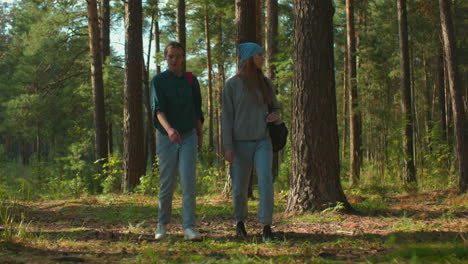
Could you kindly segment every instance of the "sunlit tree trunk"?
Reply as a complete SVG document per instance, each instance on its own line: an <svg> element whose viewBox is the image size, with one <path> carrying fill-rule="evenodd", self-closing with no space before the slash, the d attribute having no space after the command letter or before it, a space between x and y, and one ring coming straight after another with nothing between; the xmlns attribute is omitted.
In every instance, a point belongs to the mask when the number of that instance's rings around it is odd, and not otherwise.
<svg viewBox="0 0 468 264"><path fill-rule="evenodd" d="M453 25L450 8L450 1L444 0L439 0L440 12L440 17L442 30L444 54L447 70L448 81L452 106L452 111L454 127L455 141L455 148L459 172L459 189L461 193L466 192L468 187L468 124L462 98L463 93L459 83L460 82L457 65L457 58L455 42L455 37Z"/></svg>
<svg viewBox="0 0 468 264"><path fill-rule="evenodd" d="M340 177L339 148L337 123L333 41L333 19L334 9L332 0L294 0L294 7L295 21L294 25L293 70L294 74L293 91L292 160L292 175L290 191L286 208L286 212L301 212L311 210L320 210L340 203L346 208L350 208L341 186Z"/></svg>
<svg viewBox="0 0 468 264"><path fill-rule="evenodd" d="M95 135L95 159L100 160L99 165L105 163L108 156L106 123L104 99L104 90L102 70L102 57L100 41L100 33L97 8L97 2L94 0L89 0L87 3L89 38L89 44L91 55L91 79L93 91L94 113Z"/></svg>
<svg viewBox="0 0 468 264"><path fill-rule="evenodd" d="M142 79L143 73L142 20L142 0L130 0L125 3L125 22L126 42L124 104L124 116L123 120L124 124L124 142L123 163L124 171L122 183L124 192L131 191L139 184L139 177L145 174L144 158L143 125Z"/></svg>
<svg viewBox="0 0 468 264"><path fill-rule="evenodd" d="M150 87L150 78L149 74L150 70L150 66L151 50L153 34L153 27L156 14L155 15L156 10L153 9L153 12L151 18L149 42L148 45L148 52L146 60L146 66L143 73L144 87L144 103L146 112L145 115L146 119L145 140L145 161L150 161L150 167L155 163L156 147L155 133L155 129L152 121L152 113L150 105L149 91ZM147 165L144 166L147 167Z"/></svg>
<svg viewBox="0 0 468 264"><path fill-rule="evenodd" d="M397 0L398 10L399 31L400 51L400 62L401 82L400 87L401 91L402 111L404 123L403 136L403 152L404 158L403 179L403 183L406 185L416 183L416 175L414 161L413 136L413 118L411 108L412 104L411 91L411 86L409 58L407 13L406 8L406 0Z"/></svg>

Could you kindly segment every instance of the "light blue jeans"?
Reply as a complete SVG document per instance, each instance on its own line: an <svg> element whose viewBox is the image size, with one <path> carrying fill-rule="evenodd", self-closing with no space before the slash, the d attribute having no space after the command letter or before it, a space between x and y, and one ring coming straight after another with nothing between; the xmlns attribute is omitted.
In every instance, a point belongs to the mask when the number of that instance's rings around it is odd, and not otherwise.
<svg viewBox="0 0 468 264"><path fill-rule="evenodd" d="M160 174L159 208L158 219L160 224L169 224L171 216L173 195L177 179L177 169L179 171L183 197L182 204L182 225L184 229L195 227L196 215L196 168L197 146L197 137L194 129L192 132L182 135L182 143L172 143L167 135L162 134L158 130L157 143L157 154L159 158Z"/></svg>
<svg viewBox="0 0 468 264"><path fill-rule="evenodd" d="M234 161L231 165L232 190L233 194L235 218L237 222L246 220L248 212L248 199L247 195L249 182L249 177L253 164L257 172L259 194L258 221L264 224L271 224L274 204L274 196L272 170L272 147L270 138L261 140L253 141L234 141Z"/></svg>

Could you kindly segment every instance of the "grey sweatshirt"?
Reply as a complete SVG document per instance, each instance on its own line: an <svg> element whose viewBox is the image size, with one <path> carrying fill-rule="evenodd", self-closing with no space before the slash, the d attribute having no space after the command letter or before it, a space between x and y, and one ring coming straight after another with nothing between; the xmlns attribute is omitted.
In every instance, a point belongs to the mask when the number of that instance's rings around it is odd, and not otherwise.
<svg viewBox="0 0 468 264"><path fill-rule="evenodd" d="M266 118L268 114L268 105L266 104L259 105L255 97L248 89L237 74L226 81L223 92L222 109L222 131L224 151L233 150L233 141L252 140L260 140L269 137L267 126ZM273 98L273 109L275 112L280 108L275 95ZM270 88L274 87L271 80L267 79ZM261 96L260 91L258 96Z"/></svg>

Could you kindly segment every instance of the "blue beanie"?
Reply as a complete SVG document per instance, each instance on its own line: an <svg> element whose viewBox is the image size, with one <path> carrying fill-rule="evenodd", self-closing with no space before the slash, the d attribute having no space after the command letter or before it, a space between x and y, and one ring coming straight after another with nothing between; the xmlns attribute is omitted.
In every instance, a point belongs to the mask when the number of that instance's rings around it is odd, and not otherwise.
<svg viewBox="0 0 468 264"><path fill-rule="evenodd" d="M262 48L258 45L254 43L248 42L247 43L243 43L239 45L240 59L240 67L242 67L244 61L253 56L259 53L263 52Z"/></svg>

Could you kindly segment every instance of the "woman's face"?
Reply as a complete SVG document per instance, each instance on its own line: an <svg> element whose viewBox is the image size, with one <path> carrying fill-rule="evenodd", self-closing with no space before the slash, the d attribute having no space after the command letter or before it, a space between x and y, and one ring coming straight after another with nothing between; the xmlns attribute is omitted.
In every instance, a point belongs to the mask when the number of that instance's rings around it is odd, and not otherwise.
<svg viewBox="0 0 468 264"><path fill-rule="evenodd" d="M169 70L173 72L179 73L182 69L182 65L184 60L183 51L179 48L170 47L167 49L167 53L165 57L165 58L167 62Z"/></svg>
<svg viewBox="0 0 468 264"><path fill-rule="evenodd" d="M261 70L263 65L264 58L263 57L263 53L258 53L253 56L254 64L255 64L257 68Z"/></svg>

